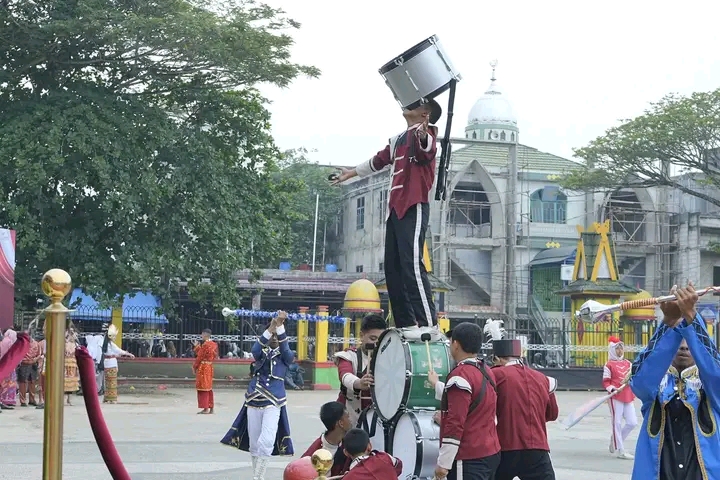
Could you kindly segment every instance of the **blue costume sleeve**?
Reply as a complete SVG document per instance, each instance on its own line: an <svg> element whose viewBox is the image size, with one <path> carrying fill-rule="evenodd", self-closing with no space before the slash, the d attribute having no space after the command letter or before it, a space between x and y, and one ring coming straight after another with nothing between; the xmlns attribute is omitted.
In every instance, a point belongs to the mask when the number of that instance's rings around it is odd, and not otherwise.
<svg viewBox="0 0 720 480"><path fill-rule="evenodd" d="M708 334L703 318L697 313L695 317L689 324L685 318L677 329L685 340L698 368L698 372L703 385L709 386L720 384L720 354L715 344ZM718 411L720 404L720 399L715 388L705 388L704 390L710 400L715 411Z"/></svg>
<svg viewBox="0 0 720 480"><path fill-rule="evenodd" d="M251 349L251 352L255 360L257 361L261 359L263 355L263 350L267 345L269 341L272 336L268 330L265 330L263 334L258 338Z"/></svg>
<svg viewBox="0 0 720 480"><path fill-rule="evenodd" d="M659 326L645 349L637 357L632 366L632 375L630 383L633 392L644 404L656 400L660 383L667 372L677 352L682 339L680 332L675 328L670 328L664 323Z"/></svg>
<svg viewBox="0 0 720 480"><path fill-rule="evenodd" d="M282 360L288 366L292 364L294 359L294 355L292 351L289 346L289 344L284 326L280 326L277 330L277 334L279 343L279 348Z"/></svg>

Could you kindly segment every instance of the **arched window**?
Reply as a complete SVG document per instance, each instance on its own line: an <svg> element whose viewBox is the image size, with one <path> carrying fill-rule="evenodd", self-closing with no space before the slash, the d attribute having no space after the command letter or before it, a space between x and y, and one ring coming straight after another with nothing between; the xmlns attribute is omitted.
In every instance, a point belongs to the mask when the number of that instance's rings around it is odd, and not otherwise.
<svg viewBox="0 0 720 480"><path fill-rule="evenodd" d="M546 186L545 188L537 190L530 195L530 222L543 223L562 224L566 223L567 201L566 195L561 192L557 186Z"/></svg>
<svg viewBox="0 0 720 480"><path fill-rule="evenodd" d="M503 141L507 140L506 139L506 135L505 131L502 131L500 135L500 139Z"/></svg>
<svg viewBox="0 0 720 480"><path fill-rule="evenodd" d="M477 139L477 133L475 132L473 132L472 137L473 139Z"/></svg>
<svg viewBox="0 0 720 480"><path fill-rule="evenodd" d="M515 133L511 133L511 141L514 142L515 142Z"/></svg>

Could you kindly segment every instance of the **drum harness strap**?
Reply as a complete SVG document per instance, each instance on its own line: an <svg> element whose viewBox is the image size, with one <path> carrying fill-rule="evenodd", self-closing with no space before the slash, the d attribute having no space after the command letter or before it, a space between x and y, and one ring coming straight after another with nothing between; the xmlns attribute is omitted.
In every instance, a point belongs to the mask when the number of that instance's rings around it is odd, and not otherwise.
<svg viewBox="0 0 720 480"><path fill-rule="evenodd" d="M487 390L487 384L489 383L494 391L496 387L494 380L489 377L485 363L483 360L478 359L475 365L480 371L484 377L481 386L479 393L475 397L469 407L468 414L472 413L480 404L484 398ZM442 410L447 412L447 395L443 394Z"/></svg>

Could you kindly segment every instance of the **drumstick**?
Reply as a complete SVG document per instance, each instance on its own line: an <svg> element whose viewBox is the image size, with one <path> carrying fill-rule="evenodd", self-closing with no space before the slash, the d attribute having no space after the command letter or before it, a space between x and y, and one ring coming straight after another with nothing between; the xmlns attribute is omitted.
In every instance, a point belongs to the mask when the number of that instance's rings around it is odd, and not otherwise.
<svg viewBox="0 0 720 480"><path fill-rule="evenodd" d="M368 354L368 371L369 373L370 364L372 360L372 352L373 354L375 348L375 344L373 343L365 343L364 347Z"/></svg>
<svg viewBox="0 0 720 480"><path fill-rule="evenodd" d="M421 336L421 341L425 342L428 359L429 365L429 370L430 372L434 371L429 344L430 338L431 340L431 335L428 333L423 333Z"/></svg>

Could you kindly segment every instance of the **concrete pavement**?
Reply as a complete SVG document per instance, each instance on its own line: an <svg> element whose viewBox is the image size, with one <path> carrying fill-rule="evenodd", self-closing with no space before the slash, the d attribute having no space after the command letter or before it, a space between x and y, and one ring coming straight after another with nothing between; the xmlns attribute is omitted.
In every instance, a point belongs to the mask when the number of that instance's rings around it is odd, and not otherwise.
<svg viewBox="0 0 720 480"><path fill-rule="evenodd" d="M216 415L197 415L195 391L187 389L170 389L150 394L121 394L118 405L103 405L103 412L120 454L134 480L172 479L177 480L251 479L249 454L223 445L218 442L231 425L242 404L243 392L236 390L215 391ZM616 459L608 453L610 430L609 411L603 405L570 431L565 431L559 423L548 424L553 460L559 480L621 480L630 478L632 461ZM19 408L0 414L0 480L41 479L42 470L43 410ZM110 480L92 435L81 397L73 396L74 406L65 408L64 480ZM292 434L297 454L301 454L323 429L318 414L321 403L337 398L333 392L308 391L304 392L289 392L289 410ZM588 399L596 397L599 392L558 392L561 418ZM281 480L284 466L291 458L278 458L273 460L267 476L268 480ZM627 442L629 451L634 450L637 428Z"/></svg>

